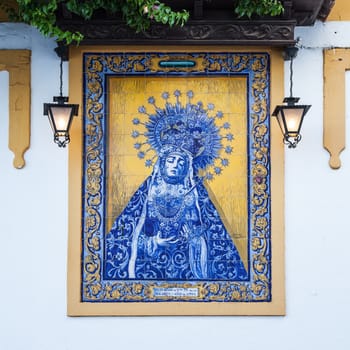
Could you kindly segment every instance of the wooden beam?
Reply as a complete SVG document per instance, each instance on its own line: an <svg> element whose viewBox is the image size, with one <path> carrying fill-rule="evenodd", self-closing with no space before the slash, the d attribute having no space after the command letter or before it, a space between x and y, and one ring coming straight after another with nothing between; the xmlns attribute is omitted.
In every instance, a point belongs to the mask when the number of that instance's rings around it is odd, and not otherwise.
<svg viewBox="0 0 350 350"><path fill-rule="evenodd" d="M16 9L18 8L17 2L13 0L7 0L9 1L3 0L1 0L0 9L0 22L8 22L9 20L7 13L5 9L7 8L11 8Z"/></svg>
<svg viewBox="0 0 350 350"><path fill-rule="evenodd" d="M345 71L350 69L350 49L326 49L324 52L324 133L323 137L324 143L324 147L330 154L329 166L335 170L341 167L340 153L345 149Z"/></svg>
<svg viewBox="0 0 350 350"><path fill-rule="evenodd" d="M31 51L27 50L0 50L0 70L5 70L9 72L9 148L15 155L13 163L14 167L18 169L23 168L25 164L24 155L25 151L29 148L30 142L30 93L31 89L30 82L30 65Z"/></svg>

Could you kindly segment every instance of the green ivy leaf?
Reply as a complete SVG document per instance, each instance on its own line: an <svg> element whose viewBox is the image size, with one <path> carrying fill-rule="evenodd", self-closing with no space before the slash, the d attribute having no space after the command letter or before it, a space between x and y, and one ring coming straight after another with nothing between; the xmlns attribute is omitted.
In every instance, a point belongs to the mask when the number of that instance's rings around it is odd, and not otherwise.
<svg viewBox="0 0 350 350"><path fill-rule="evenodd" d="M56 24L56 12L60 4L66 6L67 10L86 19L90 19L96 10L103 9L110 13L114 13L120 11L126 24L132 28L137 32L147 30L150 26L152 22L156 22L171 26L176 25L183 26L189 18L189 12L185 10L179 11L173 11L172 8L157 0L90 0L17 0L18 12L14 8L8 7L2 2L0 6L6 10L11 20L24 22L37 28L44 35L51 37L55 37L57 41L62 41L68 44L75 42L80 43L83 38L82 34L61 30ZM234 12L240 17L246 17L250 18L255 14L261 16L268 15L273 16L277 16L283 13L283 7L281 1L277 0L236 0Z"/></svg>

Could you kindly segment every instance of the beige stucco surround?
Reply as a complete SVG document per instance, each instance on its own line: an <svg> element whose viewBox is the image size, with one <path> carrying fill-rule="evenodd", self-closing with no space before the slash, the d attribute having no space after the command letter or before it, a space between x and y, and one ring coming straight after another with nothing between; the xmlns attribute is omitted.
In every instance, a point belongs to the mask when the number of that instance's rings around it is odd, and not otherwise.
<svg viewBox="0 0 350 350"><path fill-rule="evenodd" d="M176 302L164 303L82 303L80 299L81 263L81 252L82 172L82 118L80 109L80 114L74 121L71 131L71 143L69 149L69 240L68 263L68 316L89 315L285 315L284 255L284 148L280 131L276 122L272 119L271 126L271 157L272 235L272 301L255 303L222 303L218 302L202 303L180 303ZM80 47L71 49L70 53L69 72L70 102L82 104L82 53L87 52L145 52L151 49L147 47ZM282 101L284 92L283 83L283 62L280 49L259 48L259 52L269 52L271 59L271 108ZM255 52L252 48L212 47L197 47L190 52ZM188 52L189 47L163 47L156 49L152 48L152 52L160 51L165 52Z"/></svg>

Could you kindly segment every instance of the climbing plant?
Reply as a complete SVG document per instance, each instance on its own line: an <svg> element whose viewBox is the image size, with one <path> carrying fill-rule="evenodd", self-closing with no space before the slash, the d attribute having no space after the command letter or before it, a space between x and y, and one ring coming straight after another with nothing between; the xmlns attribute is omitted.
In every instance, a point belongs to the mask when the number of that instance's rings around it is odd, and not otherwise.
<svg viewBox="0 0 350 350"><path fill-rule="evenodd" d="M175 11L169 6L157 0L88 0L27 0L7 1L3 0L0 5L9 15L10 20L22 22L29 24L37 28L44 36L55 37L57 41L62 41L68 44L75 42L79 43L83 38L82 33L62 30L56 23L56 16L59 6L64 6L66 10L87 20L88 20L99 10L103 10L111 14L120 13L126 24L137 32L143 31L148 29L152 22L160 23L171 26L178 25L182 26L186 23L190 16L188 10ZM233 10L238 17L246 17L250 18L254 15L264 16L265 15L277 16L283 12L283 6L280 0L237 0L233 2L234 6Z"/></svg>
<svg viewBox="0 0 350 350"><path fill-rule="evenodd" d="M267 15L274 16L280 15L283 11L283 6L280 0L238 0L236 2L235 13L240 17L246 16L250 18L254 15L263 16Z"/></svg>

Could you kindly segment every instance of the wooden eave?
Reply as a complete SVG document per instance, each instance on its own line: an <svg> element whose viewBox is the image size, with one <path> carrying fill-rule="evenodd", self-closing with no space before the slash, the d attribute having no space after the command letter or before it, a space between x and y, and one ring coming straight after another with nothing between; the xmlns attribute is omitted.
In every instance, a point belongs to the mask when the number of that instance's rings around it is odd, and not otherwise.
<svg viewBox="0 0 350 350"><path fill-rule="evenodd" d="M62 29L81 32L84 36L82 44L87 45L133 45L137 44L146 45L223 45L286 46L295 44L294 31L296 26L312 26L317 19L325 20L336 0L282 0L285 10L282 16L276 17L238 19L234 12L234 0L163 0L174 9L187 9L190 13L190 19L183 27L177 26L170 28L165 25L153 24L149 30L139 33L125 25L120 16L111 16L103 12L96 15L88 21L73 15L62 6L57 11L57 23ZM7 19L0 13L0 22ZM16 2L12 1L15 7Z"/></svg>
<svg viewBox="0 0 350 350"><path fill-rule="evenodd" d="M177 26L171 28L165 25L155 24L147 31L138 33L126 26L121 18L109 16L103 13L88 21L73 16L63 9L58 15L58 24L63 29L80 32L85 36L81 44L90 45L191 45L224 45L287 46L295 44L294 33L295 27L299 25L308 26L313 25L317 19L325 20L336 0L293 0L283 1L285 10L283 15L277 17L253 18L249 20L239 19L235 16L233 9L234 1L220 0L169 0L165 2L176 9L184 8L190 11L190 19L183 27Z"/></svg>

